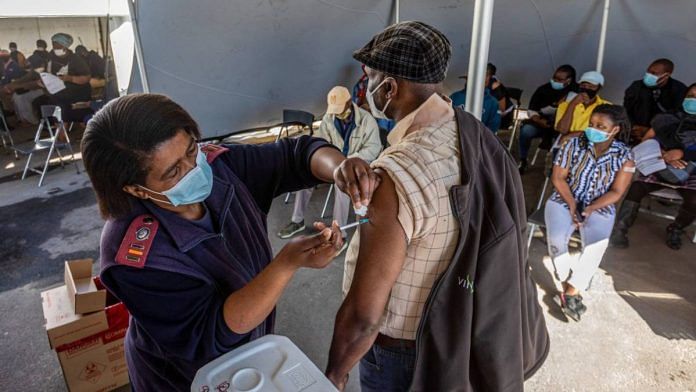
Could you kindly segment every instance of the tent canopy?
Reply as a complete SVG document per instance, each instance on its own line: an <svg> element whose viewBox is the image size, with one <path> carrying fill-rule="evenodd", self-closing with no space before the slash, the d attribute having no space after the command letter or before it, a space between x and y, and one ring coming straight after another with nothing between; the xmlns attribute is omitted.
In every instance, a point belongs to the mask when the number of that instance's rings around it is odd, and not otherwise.
<svg viewBox="0 0 696 392"><path fill-rule="evenodd" d="M45 0L0 0L0 18L41 17L82 17L105 16L109 15L116 16L128 16L128 11L127 0L71 0L67 1Z"/></svg>
<svg viewBox="0 0 696 392"><path fill-rule="evenodd" d="M319 115L325 110L325 94L332 86L341 84L351 88L360 74L359 64L352 59L351 53L393 21L393 0L352 0L349 6L334 0L312 0L278 1L256 0L232 3L216 0L177 3L175 8L167 0L149 0L136 3L145 64L151 91L169 95L189 110L199 122L207 137L279 122L282 108L305 109ZM570 63L581 73L595 68L604 0L496 0L494 12L489 58L498 68L498 76L507 86L523 88L525 102L537 86L547 82L556 66ZM692 28L696 2L688 0L614 0L610 11L603 72L607 81L602 96L621 104L624 90L633 80L640 79L648 64L655 58L668 57L676 63L675 77L688 84L696 80L696 30ZM453 58L445 85L451 92L463 86L457 77L467 72L474 0L436 0L430 1L400 0L400 20L422 20L442 30L453 44Z"/></svg>

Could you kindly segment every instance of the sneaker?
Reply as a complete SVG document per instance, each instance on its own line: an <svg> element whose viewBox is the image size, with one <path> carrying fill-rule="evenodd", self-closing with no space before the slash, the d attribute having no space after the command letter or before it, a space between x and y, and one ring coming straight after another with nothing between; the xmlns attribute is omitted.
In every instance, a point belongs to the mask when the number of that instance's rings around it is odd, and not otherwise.
<svg viewBox="0 0 696 392"><path fill-rule="evenodd" d="M626 232L615 228L610 237L609 243L612 247L620 249L625 249L629 247L629 240Z"/></svg>
<svg viewBox="0 0 696 392"><path fill-rule="evenodd" d="M585 312L586 308L582 302L582 297L579 295L572 295L560 294L561 297L562 309L565 315L577 322L581 320L581 314Z"/></svg>
<svg viewBox="0 0 696 392"><path fill-rule="evenodd" d="M667 236L666 243L669 248L676 250L680 250L682 243L681 235L683 234L683 230L679 227L674 224L670 224L667 228Z"/></svg>
<svg viewBox="0 0 696 392"><path fill-rule="evenodd" d="M299 222L301 223L290 222L287 226L280 230L277 234L281 239L286 239L290 238L299 233L305 230L305 226L304 221Z"/></svg>

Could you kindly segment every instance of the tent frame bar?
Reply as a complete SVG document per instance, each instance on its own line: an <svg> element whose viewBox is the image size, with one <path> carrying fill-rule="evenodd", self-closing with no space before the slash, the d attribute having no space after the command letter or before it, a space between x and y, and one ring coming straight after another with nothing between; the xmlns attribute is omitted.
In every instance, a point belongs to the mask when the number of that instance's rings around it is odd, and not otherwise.
<svg viewBox="0 0 696 392"><path fill-rule="evenodd" d="M475 4L474 11L468 72L466 90L466 101L465 110L472 114L478 119L482 117L485 78L489 51L494 5L494 0L476 0Z"/></svg>
<svg viewBox="0 0 696 392"><path fill-rule="evenodd" d="M144 59L138 25L138 20L136 14L135 0L126 0L128 4L131 22L134 35L134 39L135 53L143 91L145 93L150 93L149 83L148 81Z"/></svg>

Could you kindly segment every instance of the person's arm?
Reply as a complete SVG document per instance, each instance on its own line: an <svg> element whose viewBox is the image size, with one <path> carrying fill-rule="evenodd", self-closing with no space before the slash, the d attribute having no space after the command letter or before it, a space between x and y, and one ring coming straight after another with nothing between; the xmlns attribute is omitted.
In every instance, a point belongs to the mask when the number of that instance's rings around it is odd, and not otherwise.
<svg viewBox="0 0 696 392"><path fill-rule="evenodd" d="M349 156L349 158L357 157L367 162L371 162L377 158L381 152L382 146L379 133L379 129L376 121L371 116L365 115L361 125L361 129L365 134L362 140L363 143L357 152Z"/></svg>
<svg viewBox="0 0 696 392"><path fill-rule="evenodd" d="M275 307L281 295L299 267L318 268L323 268L331 262L343 244L342 238L338 224L334 221L332 228L325 228L319 233L313 236L294 239L284 246L269 265L258 275L245 286L229 295L224 302L223 313L225 321L230 330L238 334L245 334L253 330L267 318Z"/></svg>
<svg viewBox="0 0 696 392"><path fill-rule="evenodd" d="M328 378L341 389L344 385L348 374L353 367L370 348L378 334L379 324L390 295L391 290L402 269L406 253L407 241L405 233L398 219L398 201L394 183L388 175L380 171L382 184L375 193L368 214L370 222L361 226L359 232L361 244L353 281L349 291L336 317L333 336L326 373Z"/></svg>
<svg viewBox="0 0 696 392"><path fill-rule="evenodd" d="M273 198L284 193L309 188L321 182L335 182L340 189L349 194L354 202L369 202L372 192L377 186L377 177L366 162L356 158L346 159L338 149L324 140L307 136L303 136L296 138L284 138L277 142L258 145L228 145L229 151L217 159L223 159L225 163L247 187L263 212L268 213Z"/></svg>
<svg viewBox="0 0 696 392"><path fill-rule="evenodd" d="M631 183L635 169L635 165L634 161L627 161L622 167L616 177L609 191L592 202L583 212L583 217L589 217L593 212L617 203L619 202L627 191Z"/></svg>
<svg viewBox="0 0 696 392"><path fill-rule="evenodd" d="M575 140L569 140L560 150L554 162L551 178L552 183L554 187L563 200L568 206L570 211L569 211L574 221L577 222L577 219L575 215L577 208L577 204L569 186L567 181L569 174L569 169L572 164L573 146L577 144Z"/></svg>
<svg viewBox="0 0 696 392"><path fill-rule="evenodd" d="M89 75L74 76L72 75L64 75L59 78L65 82L71 83L79 85L83 85L89 83L91 76Z"/></svg>
<svg viewBox="0 0 696 392"><path fill-rule="evenodd" d="M585 101L585 97L589 99L585 93L581 93L576 95L571 101L566 104L562 103L558 110L556 124L556 130L562 134L567 134L572 131L571 126L573 121L574 111L575 107ZM562 112L561 107L566 108Z"/></svg>
<svg viewBox="0 0 696 392"><path fill-rule="evenodd" d="M651 139L655 138L656 137L656 133L654 129L652 128L650 128L643 136L641 140L641 142Z"/></svg>

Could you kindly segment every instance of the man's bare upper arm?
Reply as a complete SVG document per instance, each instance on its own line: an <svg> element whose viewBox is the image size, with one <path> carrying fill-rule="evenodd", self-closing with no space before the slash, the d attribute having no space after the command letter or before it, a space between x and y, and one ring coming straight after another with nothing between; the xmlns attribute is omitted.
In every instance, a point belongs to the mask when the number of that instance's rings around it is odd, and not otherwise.
<svg viewBox="0 0 696 392"><path fill-rule="evenodd" d="M374 193L369 207L368 216L371 222L360 226L360 246L356 268L352 284L346 299L360 315L367 318L373 322L378 322L385 308L392 288L402 269L406 253L407 243L406 235L398 219L399 204L394 183L387 173L381 170L376 170L382 179L381 184Z"/></svg>

